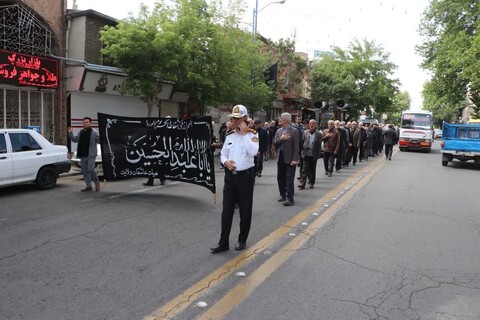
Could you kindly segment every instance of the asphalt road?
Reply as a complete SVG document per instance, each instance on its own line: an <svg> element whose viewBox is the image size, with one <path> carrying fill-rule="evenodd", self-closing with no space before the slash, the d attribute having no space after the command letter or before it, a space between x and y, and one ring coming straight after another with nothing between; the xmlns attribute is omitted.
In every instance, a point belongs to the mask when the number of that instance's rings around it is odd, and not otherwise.
<svg viewBox="0 0 480 320"><path fill-rule="evenodd" d="M276 168L274 161L266 162L263 176L256 179L253 222L247 250L241 252L231 251L217 255L210 254L209 250L219 239L223 171L217 170L217 203L208 190L190 184L168 181L166 186L142 187L143 178L104 183L100 193L79 193L83 186L79 176L62 177L54 190L38 191L34 185L0 189L0 319L183 319L206 318L251 319L480 319L479 240L480 221L478 191L479 168L471 164L459 164L442 168L438 147L431 153L397 152L391 162L378 157L346 169L330 178L325 177L319 162L316 188L296 192L295 206L286 208L277 203ZM233 244L238 232L238 221L234 221L231 238ZM204 302L207 307L197 307L198 302Z"/></svg>

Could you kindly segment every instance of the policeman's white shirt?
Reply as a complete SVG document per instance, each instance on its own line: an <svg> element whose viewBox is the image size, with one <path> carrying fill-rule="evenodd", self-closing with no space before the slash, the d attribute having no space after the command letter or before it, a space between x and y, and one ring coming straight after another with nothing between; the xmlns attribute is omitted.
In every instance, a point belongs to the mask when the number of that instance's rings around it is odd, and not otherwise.
<svg viewBox="0 0 480 320"><path fill-rule="evenodd" d="M253 132L249 130L246 135L242 135L237 129L233 132L227 134L223 147L221 151L221 161L224 165L226 161L231 160L235 161L236 169L237 171L241 171L246 170L254 166L254 158L257 154L259 149L259 143L258 134Z"/></svg>

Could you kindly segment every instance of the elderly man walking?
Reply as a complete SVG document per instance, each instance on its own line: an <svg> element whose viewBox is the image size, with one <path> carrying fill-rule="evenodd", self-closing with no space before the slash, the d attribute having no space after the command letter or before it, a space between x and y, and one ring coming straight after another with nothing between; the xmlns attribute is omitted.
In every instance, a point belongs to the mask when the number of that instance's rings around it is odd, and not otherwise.
<svg viewBox="0 0 480 320"><path fill-rule="evenodd" d="M280 118L280 124L282 128L278 129L273 142L276 148L278 156L277 169L277 179L280 195L279 202L283 202L283 206L292 206L294 203L294 186L295 170L299 160L300 131L291 125L291 113L283 113Z"/></svg>
<svg viewBox="0 0 480 320"><path fill-rule="evenodd" d="M385 132L384 137L385 149L385 153L386 159L391 160L392 155L393 151L393 145L396 144L397 138L397 134L392 124L388 124L388 128Z"/></svg>
<svg viewBox="0 0 480 320"><path fill-rule="evenodd" d="M336 156L339 152L340 148L340 133L335 129L333 120L328 120L328 128L324 130L322 139L323 141L323 154L324 158L325 174L331 178L334 166L334 163Z"/></svg>
<svg viewBox="0 0 480 320"><path fill-rule="evenodd" d="M317 130L317 120L311 119L308 124L309 128L303 132L303 143L302 148L301 155L303 159L303 165L301 175L300 183L298 186L299 189L304 189L306 184L307 180L310 188L314 188L315 181L316 177L316 170L317 160L321 157L322 153L322 133Z"/></svg>

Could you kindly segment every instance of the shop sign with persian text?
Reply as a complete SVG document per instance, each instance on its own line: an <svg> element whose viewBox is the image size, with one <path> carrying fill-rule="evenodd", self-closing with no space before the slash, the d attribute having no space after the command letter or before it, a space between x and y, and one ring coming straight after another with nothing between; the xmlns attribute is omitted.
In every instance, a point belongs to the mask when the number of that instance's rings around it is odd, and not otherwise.
<svg viewBox="0 0 480 320"><path fill-rule="evenodd" d="M48 88L58 88L58 60L52 59L7 51L3 50L0 50L0 82L17 85L32 86Z"/></svg>

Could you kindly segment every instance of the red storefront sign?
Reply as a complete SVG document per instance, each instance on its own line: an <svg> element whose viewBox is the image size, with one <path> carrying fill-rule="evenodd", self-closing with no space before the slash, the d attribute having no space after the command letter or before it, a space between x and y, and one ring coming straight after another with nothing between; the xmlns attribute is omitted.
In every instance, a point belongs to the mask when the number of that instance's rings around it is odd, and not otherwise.
<svg viewBox="0 0 480 320"><path fill-rule="evenodd" d="M49 88L58 88L58 61L53 59L6 51L4 50L0 50L0 82L18 85L33 86Z"/></svg>

